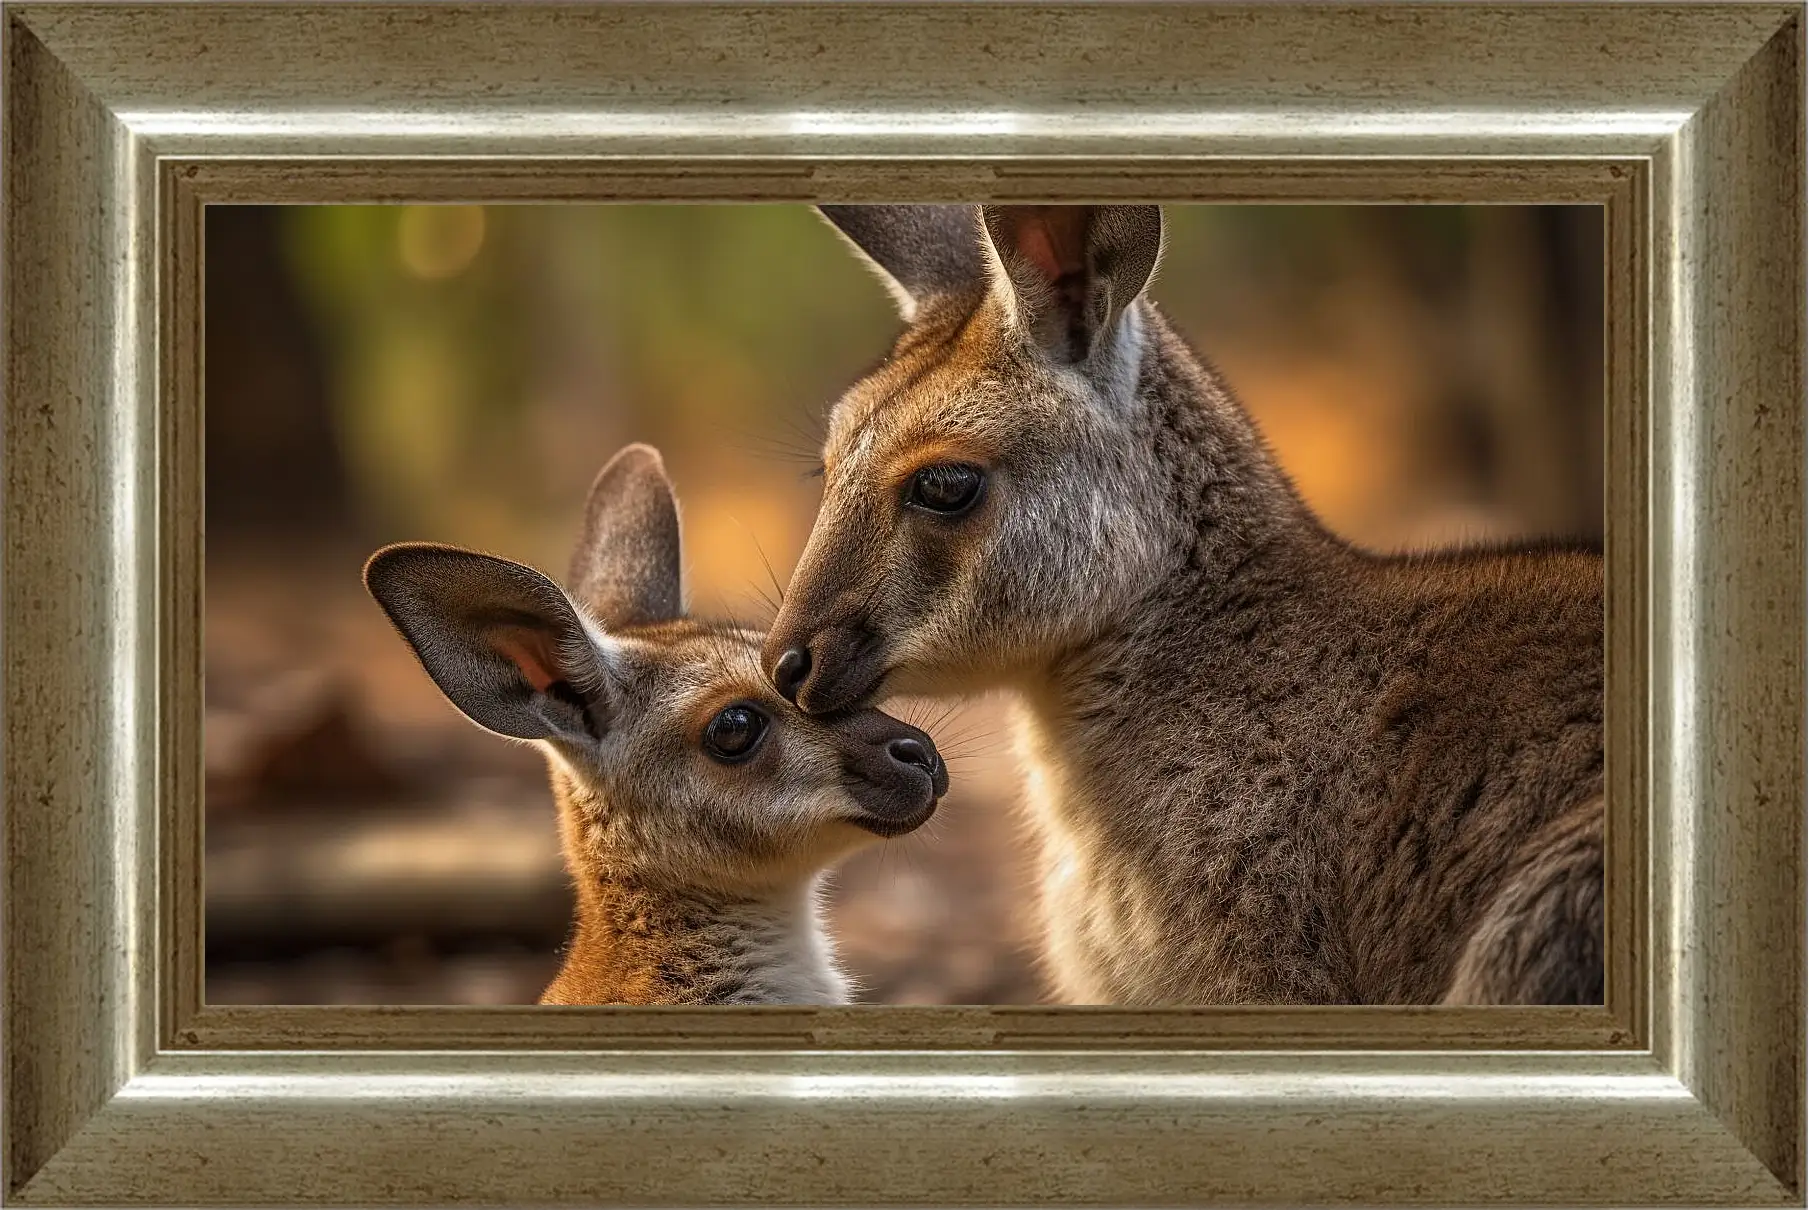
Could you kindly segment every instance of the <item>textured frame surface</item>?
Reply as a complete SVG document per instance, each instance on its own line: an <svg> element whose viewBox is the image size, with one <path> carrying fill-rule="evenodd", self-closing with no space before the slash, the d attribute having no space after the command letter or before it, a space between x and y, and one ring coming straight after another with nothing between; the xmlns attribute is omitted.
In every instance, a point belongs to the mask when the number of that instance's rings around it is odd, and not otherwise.
<svg viewBox="0 0 1809 1210"><path fill-rule="evenodd" d="M25 1204L1325 1203L1804 1203L1804 11L1796 5L498 5L206 4L4 4L4 631L4 1194ZM200 999L201 215L206 203L401 200L951 200L1584 201L1602 205L1607 238L1610 905L1609 1004L1595 1010L1105 1009L563 1010L208 1008Z"/></svg>

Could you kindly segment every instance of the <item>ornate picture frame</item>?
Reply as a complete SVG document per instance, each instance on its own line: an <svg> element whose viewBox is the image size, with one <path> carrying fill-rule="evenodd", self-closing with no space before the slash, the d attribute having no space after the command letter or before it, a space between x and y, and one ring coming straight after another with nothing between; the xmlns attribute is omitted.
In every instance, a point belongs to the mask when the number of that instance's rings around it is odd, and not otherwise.
<svg viewBox="0 0 1809 1210"><path fill-rule="evenodd" d="M1804 1198L1804 10L1796 4L365 4L4 4L4 408L5 1196L19 1204L973 1204L1415 1203L1801 1205ZM833 1009L259 1008L203 1004L201 952L201 214L209 203L613 200L1581 202L1603 207L1606 237L1609 915L1607 1004L1584 1009L854 1007Z"/></svg>

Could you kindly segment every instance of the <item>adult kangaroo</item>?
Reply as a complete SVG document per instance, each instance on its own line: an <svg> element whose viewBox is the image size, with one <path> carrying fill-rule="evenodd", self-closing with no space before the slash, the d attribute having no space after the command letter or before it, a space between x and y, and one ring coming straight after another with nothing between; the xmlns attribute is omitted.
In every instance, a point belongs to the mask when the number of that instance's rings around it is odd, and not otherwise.
<svg viewBox="0 0 1809 1210"><path fill-rule="evenodd" d="M895 692L961 694L1002 687L1013 691L1038 863L1046 967L1060 999L1088 1003L1600 1003L1603 991L1602 566L1599 551L1548 545L1378 557L1329 534L1302 502L1223 379L1190 350L1145 295L1163 245L1160 207L823 207L832 224L881 272L908 325L886 361L841 398L828 420L822 508L762 655L775 687L810 713L833 713Z"/></svg>

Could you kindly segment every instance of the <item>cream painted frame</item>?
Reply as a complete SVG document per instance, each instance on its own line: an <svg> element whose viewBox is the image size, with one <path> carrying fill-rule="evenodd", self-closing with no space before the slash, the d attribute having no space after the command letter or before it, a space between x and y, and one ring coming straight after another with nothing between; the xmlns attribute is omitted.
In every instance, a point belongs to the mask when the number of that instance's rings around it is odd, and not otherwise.
<svg viewBox="0 0 1809 1210"><path fill-rule="evenodd" d="M1804 10L1800 4L926 5L389 5L278 2L228 5L0 4L4 30L4 770L4 1195L23 1204L1099 1204L1282 1203L1804 1204ZM1602 204L1608 236L1611 912L1610 1003L1601 1010L384 1010L208 1009L199 1002L200 215L208 201L1093 198L1178 200L1583 201Z"/></svg>

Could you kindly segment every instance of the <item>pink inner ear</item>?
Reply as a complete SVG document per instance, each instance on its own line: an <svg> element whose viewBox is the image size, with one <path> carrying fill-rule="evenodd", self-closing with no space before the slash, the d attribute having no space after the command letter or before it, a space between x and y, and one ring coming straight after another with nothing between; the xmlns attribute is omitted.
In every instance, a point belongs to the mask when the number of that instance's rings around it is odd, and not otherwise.
<svg viewBox="0 0 1809 1210"><path fill-rule="evenodd" d="M1053 281L1059 277L1061 272L1058 258L1048 233L1040 224L1029 223L1019 230L1018 251L1032 262L1045 279Z"/></svg>
<svg viewBox="0 0 1809 1210"><path fill-rule="evenodd" d="M1086 208L1075 206L1026 207L1013 225L1013 241L1017 252L1032 262L1045 279L1053 283L1067 275L1084 269L1084 235L1086 228Z"/></svg>
<svg viewBox="0 0 1809 1210"><path fill-rule="evenodd" d="M561 678L545 635L519 627L496 630L490 639L495 650L513 663L536 692L544 692Z"/></svg>

